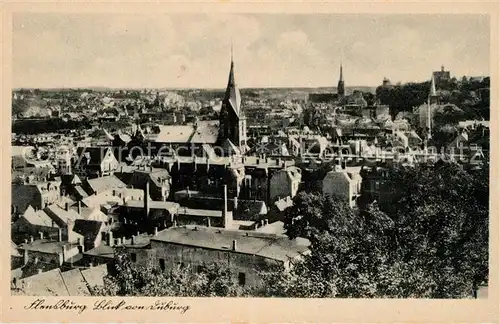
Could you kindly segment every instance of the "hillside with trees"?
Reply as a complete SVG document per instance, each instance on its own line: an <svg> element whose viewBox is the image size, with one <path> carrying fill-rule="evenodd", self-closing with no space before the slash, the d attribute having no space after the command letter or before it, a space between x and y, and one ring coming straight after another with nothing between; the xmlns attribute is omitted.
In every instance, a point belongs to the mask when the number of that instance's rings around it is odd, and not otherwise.
<svg viewBox="0 0 500 324"><path fill-rule="evenodd" d="M482 119L489 120L490 78L488 77L479 80L464 77L460 82L453 78L448 82L443 82L437 90L440 97L440 101L444 103L449 103L458 106L464 113L465 119ZM403 111L412 112L414 107L417 107L427 102L430 89L430 81L419 83L412 83L400 84L392 86L379 86L376 90L376 96L380 103L390 107L390 112L393 117Z"/></svg>

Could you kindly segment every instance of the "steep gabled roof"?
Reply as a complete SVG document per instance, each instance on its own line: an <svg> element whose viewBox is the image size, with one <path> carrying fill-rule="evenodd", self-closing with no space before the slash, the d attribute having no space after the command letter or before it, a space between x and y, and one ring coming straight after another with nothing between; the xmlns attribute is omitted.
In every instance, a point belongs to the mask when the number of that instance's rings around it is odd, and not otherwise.
<svg viewBox="0 0 500 324"><path fill-rule="evenodd" d="M239 89L236 84L234 74L234 62L231 54L231 61L230 70L229 74L227 87L223 101L223 105L230 105L233 110L237 116L240 116L241 101L241 97Z"/></svg>

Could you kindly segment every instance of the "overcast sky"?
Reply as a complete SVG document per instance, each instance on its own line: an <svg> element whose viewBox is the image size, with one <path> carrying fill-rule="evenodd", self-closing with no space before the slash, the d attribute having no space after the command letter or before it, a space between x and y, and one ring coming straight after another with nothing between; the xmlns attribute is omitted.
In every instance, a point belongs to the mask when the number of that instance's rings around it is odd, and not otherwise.
<svg viewBox="0 0 500 324"><path fill-rule="evenodd" d="M470 75L489 75L489 20L487 16L471 15L351 15L342 14L308 15L275 14L263 15L235 15L215 14L211 15L165 14L152 15L72 14L23 13L14 15L13 30L13 87L75 87L96 86L119 87L200 87L225 88L229 66L231 38L234 43L236 81L240 87L335 86L338 80L340 59L343 51L344 77L347 86L378 85L385 76L393 82L423 81L430 78L431 72L440 68L441 64L455 76Z"/></svg>

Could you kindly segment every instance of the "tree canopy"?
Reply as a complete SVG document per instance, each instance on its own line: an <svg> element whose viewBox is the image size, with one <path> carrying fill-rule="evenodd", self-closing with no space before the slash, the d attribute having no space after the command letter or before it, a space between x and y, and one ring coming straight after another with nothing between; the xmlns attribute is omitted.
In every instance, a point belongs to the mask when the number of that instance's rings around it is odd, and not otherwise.
<svg viewBox="0 0 500 324"><path fill-rule="evenodd" d="M294 205L287 214L285 221L288 234L292 236L301 235L308 237L312 243L310 255L289 273L276 273L266 286L269 295L304 297L386 297L409 298L458 298L470 296L476 287L488 278L488 166L478 170L465 170L459 164L442 162L433 166L421 165L413 167L395 166L390 169L386 184L388 188L398 188L390 192L391 197L385 201L372 203L365 211L353 212L338 199L314 193L299 193L294 200Z"/></svg>

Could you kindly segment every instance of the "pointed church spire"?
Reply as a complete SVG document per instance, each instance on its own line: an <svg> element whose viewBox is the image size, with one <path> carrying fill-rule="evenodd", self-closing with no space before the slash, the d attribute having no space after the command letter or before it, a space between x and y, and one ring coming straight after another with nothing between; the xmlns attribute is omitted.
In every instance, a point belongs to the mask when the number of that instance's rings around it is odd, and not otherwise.
<svg viewBox="0 0 500 324"><path fill-rule="evenodd" d="M240 93L235 81L234 72L234 67L233 46L233 42L231 42L231 60L230 69L227 86L224 99L222 104L229 104L235 112L238 117L240 113L241 98Z"/></svg>
<svg viewBox="0 0 500 324"><path fill-rule="evenodd" d="M343 76L343 48L341 51L340 69L340 73L339 80L337 86L337 91L339 98L343 98L345 94L345 88Z"/></svg>
<svg viewBox="0 0 500 324"><path fill-rule="evenodd" d="M343 83L343 48L341 52L340 67L340 74L339 81L342 81Z"/></svg>
<svg viewBox="0 0 500 324"><path fill-rule="evenodd" d="M231 40L231 54L230 59L231 57L231 63L233 63L233 59L234 51L233 49L234 45L233 40Z"/></svg>

